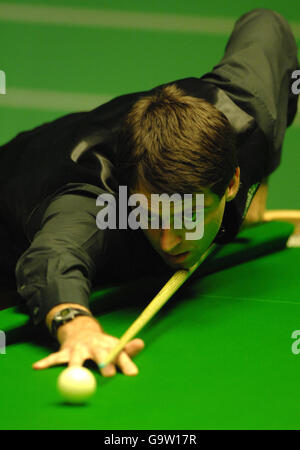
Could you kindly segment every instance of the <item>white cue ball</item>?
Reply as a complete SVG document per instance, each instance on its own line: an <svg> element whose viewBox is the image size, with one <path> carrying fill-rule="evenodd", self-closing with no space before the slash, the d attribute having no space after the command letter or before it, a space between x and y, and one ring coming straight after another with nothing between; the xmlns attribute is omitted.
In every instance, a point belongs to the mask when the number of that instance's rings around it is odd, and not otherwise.
<svg viewBox="0 0 300 450"><path fill-rule="evenodd" d="M93 373L86 368L79 366L75 367L69 367L62 371L58 378L57 383L57 387L58 391L65 401L72 404L80 404L84 403L95 393L97 385L95 377Z"/></svg>

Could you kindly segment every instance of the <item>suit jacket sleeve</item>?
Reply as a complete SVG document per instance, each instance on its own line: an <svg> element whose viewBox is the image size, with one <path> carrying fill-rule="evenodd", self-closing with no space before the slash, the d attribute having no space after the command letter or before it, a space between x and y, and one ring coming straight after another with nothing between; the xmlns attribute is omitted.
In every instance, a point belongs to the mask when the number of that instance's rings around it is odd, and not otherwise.
<svg viewBox="0 0 300 450"><path fill-rule="evenodd" d="M104 231L96 227L96 215L100 208L96 206L96 196L91 194L66 192L53 198L43 214L40 226L35 233L30 246L19 258L16 268L17 291L25 300L34 324L38 324L44 320L48 312L55 306L61 303L75 303L88 307L92 279L95 274L96 268L101 270L101 257L104 245Z"/></svg>
<svg viewBox="0 0 300 450"><path fill-rule="evenodd" d="M202 80L210 82L224 90L229 97L242 109L255 119L258 125L265 135L267 141L269 156L265 176L267 176L277 168L280 162L281 153L286 127L292 124L297 111L298 96L293 93L291 88L293 82L292 75L293 71L299 68L297 43L291 29L286 19L276 12L268 9L258 8L247 13L239 18L229 39L222 60L208 73L203 76Z"/></svg>

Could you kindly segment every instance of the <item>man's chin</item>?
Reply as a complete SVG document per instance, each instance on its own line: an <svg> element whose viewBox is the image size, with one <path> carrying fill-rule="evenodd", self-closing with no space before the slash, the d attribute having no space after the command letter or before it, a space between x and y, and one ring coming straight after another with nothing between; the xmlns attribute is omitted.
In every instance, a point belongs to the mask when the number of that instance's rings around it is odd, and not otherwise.
<svg viewBox="0 0 300 450"><path fill-rule="evenodd" d="M188 270L194 265L191 263L182 263L180 264L168 264L168 266L174 270Z"/></svg>
<svg viewBox="0 0 300 450"><path fill-rule="evenodd" d="M172 268L177 270L182 269L188 269L193 266L194 262L193 259L195 259L190 257L192 256L189 251L177 257L169 257L165 255L162 256L167 265Z"/></svg>

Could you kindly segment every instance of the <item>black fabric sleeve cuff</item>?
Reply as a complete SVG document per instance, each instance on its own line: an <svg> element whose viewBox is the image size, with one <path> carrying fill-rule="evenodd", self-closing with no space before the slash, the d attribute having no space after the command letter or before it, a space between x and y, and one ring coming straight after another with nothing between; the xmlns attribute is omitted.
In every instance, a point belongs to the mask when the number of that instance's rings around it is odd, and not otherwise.
<svg viewBox="0 0 300 450"><path fill-rule="evenodd" d="M91 285L89 278L82 275L86 270L83 264L79 262L78 258L70 255L53 255L42 259L33 254L26 253L19 260L16 268L17 284L17 289L19 294L26 299L26 304L34 324L37 325L44 321L49 311L54 307L60 304L69 303L74 303L88 308ZM60 269L58 274L51 276L52 271L54 267ZM66 266L66 272L62 267ZM44 274L43 278L40 273Z"/></svg>

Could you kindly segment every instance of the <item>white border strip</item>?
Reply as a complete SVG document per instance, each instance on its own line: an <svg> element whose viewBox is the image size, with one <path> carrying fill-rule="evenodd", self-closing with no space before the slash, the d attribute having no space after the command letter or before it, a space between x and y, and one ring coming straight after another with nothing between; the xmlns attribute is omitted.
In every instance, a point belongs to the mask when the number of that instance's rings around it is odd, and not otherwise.
<svg viewBox="0 0 300 450"><path fill-rule="evenodd" d="M8 87L6 95L0 95L0 107L23 108L45 110L65 111L74 112L72 111L88 110L92 109L110 100L115 97L114 95L85 94L70 92L61 92L57 91L24 89Z"/></svg>
<svg viewBox="0 0 300 450"><path fill-rule="evenodd" d="M67 7L63 7L36 5L25 5L21 4L4 2L0 4L0 21L31 23L40 23L52 25L61 25L110 28L147 30L158 31L171 31L189 33L211 34L218 35L229 35L232 31L237 18L231 18L173 14L161 13L148 13L132 12L117 10L107 10ZM300 39L300 22L288 21L296 38Z"/></svg>
<svg viewBox="0 0 300 450"><path fill-rule="evenodd" d="M11 22L36 23L40 23L52 25L62 25L92 27L145 30L158 31L174 31L178 32L223 35L231 34L236 19L228 18L202 17L204 16L181 15L161 13L149 13L131 12L115 10L106 10L94 9L44 6L28 5L9 3L0 3L0 21ZM300 25L299 27L299 37L300 35Z"/></svg>

